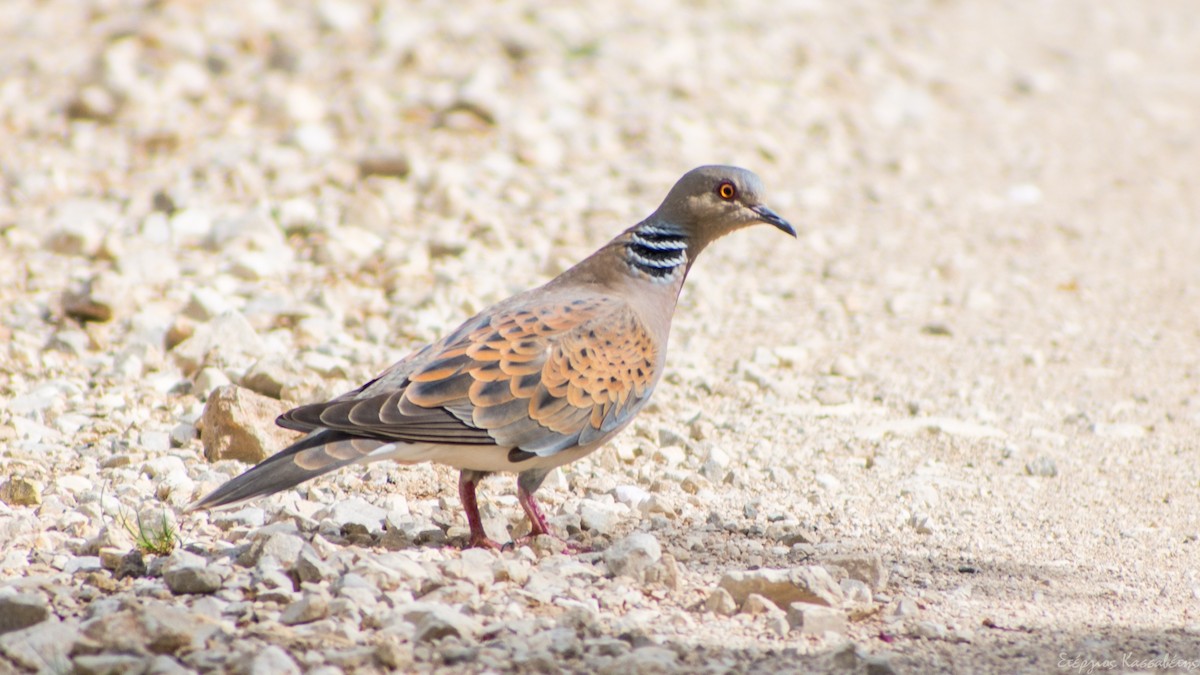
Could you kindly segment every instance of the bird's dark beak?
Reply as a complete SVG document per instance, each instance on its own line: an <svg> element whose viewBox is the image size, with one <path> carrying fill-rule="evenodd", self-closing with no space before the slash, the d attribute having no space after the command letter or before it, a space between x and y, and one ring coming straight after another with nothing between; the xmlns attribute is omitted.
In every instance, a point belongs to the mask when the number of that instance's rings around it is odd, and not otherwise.
<svg viewBox="0 0 1200 675"><path fill-rule="evenodd" d="M757 205L750 208L759 216L759 219L763 222L772 225L784 232L794 237L798 236L792 225L772 210L764 205Z"/></svg>

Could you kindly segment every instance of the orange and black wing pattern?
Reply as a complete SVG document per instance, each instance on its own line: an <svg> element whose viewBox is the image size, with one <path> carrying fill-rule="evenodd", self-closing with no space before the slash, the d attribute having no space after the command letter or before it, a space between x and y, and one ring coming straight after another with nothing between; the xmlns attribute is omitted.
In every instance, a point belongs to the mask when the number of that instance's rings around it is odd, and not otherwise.
<svg viewBox="0 0 1200 675"><path fill-rule="evenodd" d="M403 362L407 376L392 385L383 377L347 398L298 408L280 418L286 426L302 429L323 428L379 440L467 445L495 445L512 449L514 461L534 455L547 456L573 447L602 441L621 427L646 403L658 378L663 346L629 307L619 300L600 295L589 298L559 301L553 299L507 307L469 322L446 339L419 353L417 363Z"/></svg>

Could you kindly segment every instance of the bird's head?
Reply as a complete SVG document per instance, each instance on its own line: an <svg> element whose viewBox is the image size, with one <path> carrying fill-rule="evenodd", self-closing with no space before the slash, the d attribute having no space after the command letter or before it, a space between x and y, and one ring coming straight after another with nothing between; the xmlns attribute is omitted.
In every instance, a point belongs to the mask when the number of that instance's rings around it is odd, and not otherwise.
<svg viewBox="0 0 1200 675"><path fill-rule="evenodd" d="M712 241L730 232L755 224L769 224L794 237L796 232L793 226L763 203L764 188L758 176L747 170L733 166L709 165L691 170L678 181L655 213L656 219L684 228L697 251Z"/></svg>

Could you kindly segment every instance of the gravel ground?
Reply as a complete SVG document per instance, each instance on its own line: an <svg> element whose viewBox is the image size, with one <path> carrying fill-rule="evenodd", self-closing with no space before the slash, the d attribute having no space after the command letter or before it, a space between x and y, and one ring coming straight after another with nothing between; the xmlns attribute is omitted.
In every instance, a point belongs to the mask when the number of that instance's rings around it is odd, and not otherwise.
<svg viewBox="0 0 1200 675"><path fill-rule="evenodd" d="M613 2L570 8L531 2L370 2L5 0L0 14L0 672L541 672L1162 672L1200 669L1200 17L1191 1ZM711 162L742 164L763 176L774 208L803 229L799 243L756 229L721 240L700 260L681 298L666 375L653 404L612 446L554 474L540 494L553 523L598 552L563 557L544 544L500 554L460 549L466 533L451 470L429 466L345 471L230 513L182 515L182 507L287 440L269 421L284 406L340 393L490 303L549 278L652 210L683 171ZM513 480L494 478L483 487L485 523L494 534L522 528ZM244 402L226 418L204 415L209 394L225 385Z"/></svg>

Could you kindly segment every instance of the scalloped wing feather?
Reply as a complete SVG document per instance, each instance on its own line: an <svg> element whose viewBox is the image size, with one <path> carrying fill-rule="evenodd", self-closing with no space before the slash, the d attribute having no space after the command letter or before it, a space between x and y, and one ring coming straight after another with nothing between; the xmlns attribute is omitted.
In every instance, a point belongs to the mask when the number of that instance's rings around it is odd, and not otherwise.
<svg viewBox="0 0 1200 675"><path fill-rule="evenodd" d="M471 445L498 445L545 457L576 446L599 443L623 427L647 401L657 380L663 346L627 305L611 297L598 295L583 299L563 300L549 299L537 305L511 307L492 314L490 320L474 319L440 342L397 364L382 376L352 394L329 402L299 407L281 416L280 423L294 429L326 428L383 440ZM394 387L381 391L380 383L402 366L406 374Z"/></svg>

